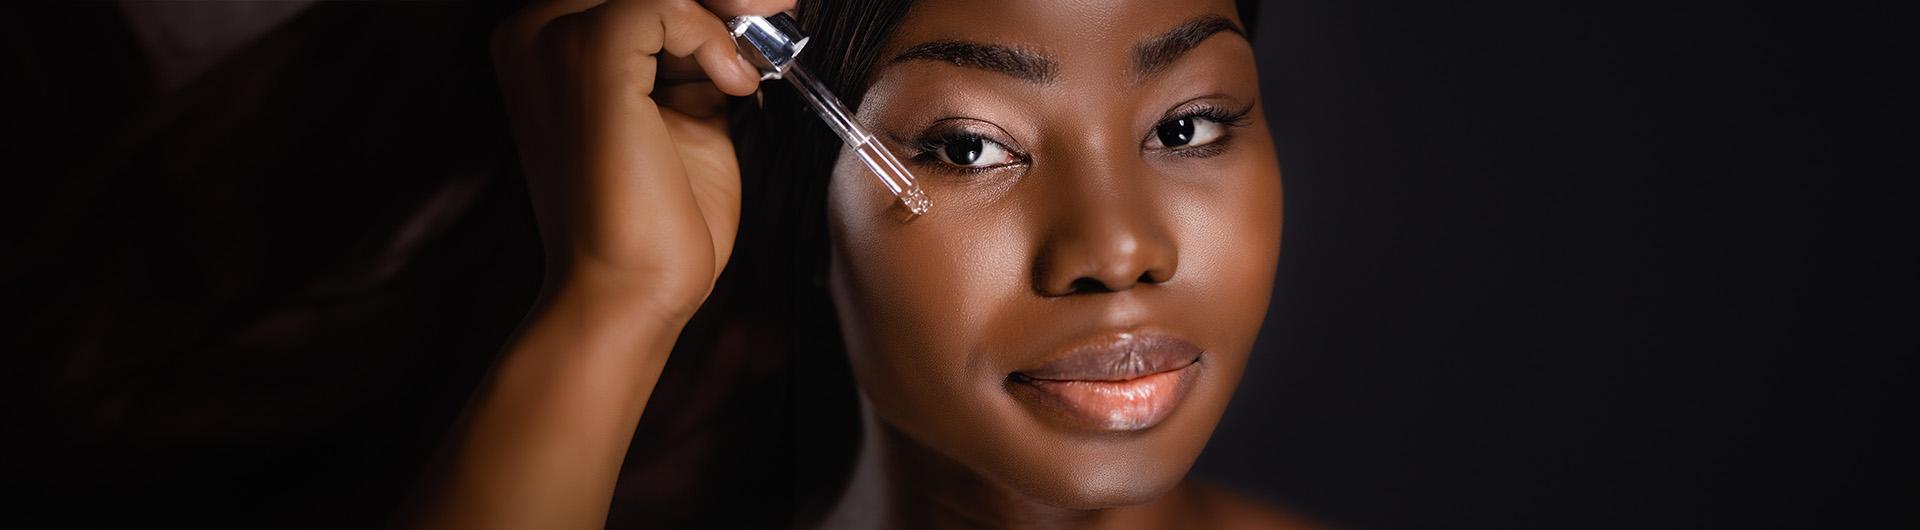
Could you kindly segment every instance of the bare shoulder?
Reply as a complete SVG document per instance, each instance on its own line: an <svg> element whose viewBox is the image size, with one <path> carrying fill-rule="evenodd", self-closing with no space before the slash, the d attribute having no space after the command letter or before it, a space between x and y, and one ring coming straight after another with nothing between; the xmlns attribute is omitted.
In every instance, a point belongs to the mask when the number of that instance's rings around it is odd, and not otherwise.
<svg viewBox="0 0 1920 530"><path fill-rule="evenodd" d="M1197 498L1203 502L1214 515L1213 519L1221 530L1333 530L1329 526L1271 503L1245 495L1227 488L1202 481L1196 481L1191 485Z"/></svg>

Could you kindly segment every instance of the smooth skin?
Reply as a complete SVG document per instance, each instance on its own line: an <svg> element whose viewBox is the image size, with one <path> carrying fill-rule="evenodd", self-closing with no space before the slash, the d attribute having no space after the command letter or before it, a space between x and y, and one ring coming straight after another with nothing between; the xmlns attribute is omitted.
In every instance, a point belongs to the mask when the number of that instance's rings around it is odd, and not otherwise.
<svg viewBox="0 0 1920 530"><path fill-rule="evenodd" d="M1240 379L1268 306L1281 240L1281 174L1263 112L1253 48L1240 30L1236 5L1228 0L1168 2L1129 0L932 0L918 3L887 39L858 116L906 158L935 205L930 215L900 223L857 160L843 152L829 185L828 226L833 246L829 282L865 413L865 440L853 482L830 521L830 528L1296 528L1300 522L1185 477L1207 442ZM1021 396L1015 373L1080 339L1141 328L1176 335L1204 350L1192 390L1162 423L1137 432L1092 432L1056 421ZM1053 67L997 69L972 60L912 53L933 42L996 45ZM998 144L967 165L926 148L957 137L980 137ZM1199 119L1191 142L1172 148L1156 132L1204 108L1237 118Z"/></svg>

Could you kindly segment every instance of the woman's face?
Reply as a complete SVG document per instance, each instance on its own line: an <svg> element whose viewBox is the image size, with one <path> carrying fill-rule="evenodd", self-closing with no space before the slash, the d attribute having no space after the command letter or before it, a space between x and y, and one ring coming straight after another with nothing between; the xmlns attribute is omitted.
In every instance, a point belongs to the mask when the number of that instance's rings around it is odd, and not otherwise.
<svg viewBox="0 0 1920 530"><path fill-rule="evenodd" d="M1087 508L1133 504L1157 497L1179 483L1212 432L1240 376L1268 305L1282 229L1280 175L1261 107L1253 53L1231 2L1114 2L932 1L917 4L882 51L858 114L912 169L934 202L930 214L902 223L905 213L851 153L843 152L831 177L829 221L833 242L831 283L856 380L877 417L902 435L1001 486L1053 506Z"/></svg>

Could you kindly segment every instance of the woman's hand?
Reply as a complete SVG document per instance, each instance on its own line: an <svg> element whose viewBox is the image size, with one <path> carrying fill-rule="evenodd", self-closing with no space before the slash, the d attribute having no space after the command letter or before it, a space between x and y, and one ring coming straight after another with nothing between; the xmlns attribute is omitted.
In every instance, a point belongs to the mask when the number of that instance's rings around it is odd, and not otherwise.
<svg viewBox="0 0 1920 530"><path fill-rule="evenodd" d="M557 0L538 4L504 22L494 33L493 52L534 201L548 262L547 292L501 357L450 444L444 466L429 484L411 526L438 529L532 528L579 529L602 527L637 422L683 325L704 300L729 257L739 221L739 173L722 114L727 96L753 93L759 77L737 54L720 16L773 13L790 7L791 1L746 1L707 7L688 0Z"/></svg>
<svg viewBox="0 0 1920 530"><path fill-rule="evenodd" d="M730 256L740 216L740 176L724 118L726 95L745 96L757 90L759 74L739 56L722 19L744 14L766 15L791 8L793 0L774 0L694 3L688 0L553 0L533 5L502 23L494 33L493 54L533 199L548 262L548 294L581 291L621 298L623 307L654 311L669 322L685 322L705 299Z"/></svg>

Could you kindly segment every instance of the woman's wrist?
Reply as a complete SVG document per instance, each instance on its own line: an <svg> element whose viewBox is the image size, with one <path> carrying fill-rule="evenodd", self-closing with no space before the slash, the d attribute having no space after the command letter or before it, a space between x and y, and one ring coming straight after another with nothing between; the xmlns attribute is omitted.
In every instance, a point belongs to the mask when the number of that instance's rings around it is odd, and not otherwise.
<svg viewBox="0 0 1920 530"><path fill-rule="evenodd" d="M544 310L563 303L570 307L570 312L632 323L644 322L663 326L676 332L687 324L713 288L710 282L702 288L666 285L658 274L644 274L631 271L611 271L585 266L568 266L560 273L548 275L543 285L542 304Z"/></svg>
<svg viewBox="0 0 1920 530"><path fill-rule="evenodd" d="M595 273L552 275L542 298L499 361L476 405L453 463L459 476L425 517L430 522L447 528L506 527L594 527L602 520L633 432L685 321L642 294L649 289L644 279Z"/></svg>
<svg viewBox="0 0 1920 530"><path fill-rule="evenodd" d="M518 338L501 364L502 372L515 372L508 377L533 388L547 385L541 381L568 381L561 386L573 387L586 380L614 381L614 384L590 385L612 393L590 400L642 405L690 315L645 295L649 285L633 279L575 274L549 287L524 325ZM637 418L638 408L629 411Z"/></svg>

